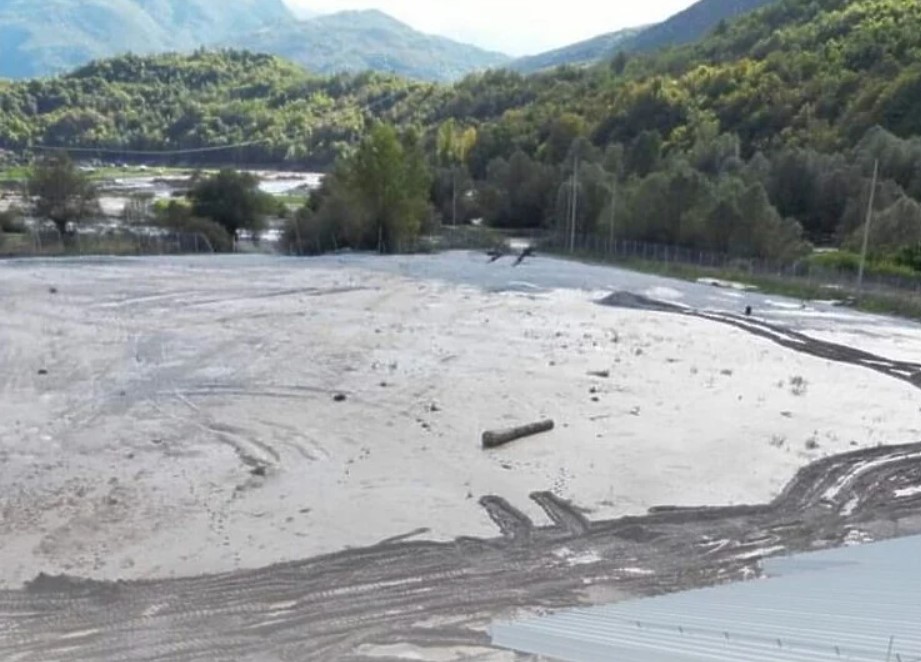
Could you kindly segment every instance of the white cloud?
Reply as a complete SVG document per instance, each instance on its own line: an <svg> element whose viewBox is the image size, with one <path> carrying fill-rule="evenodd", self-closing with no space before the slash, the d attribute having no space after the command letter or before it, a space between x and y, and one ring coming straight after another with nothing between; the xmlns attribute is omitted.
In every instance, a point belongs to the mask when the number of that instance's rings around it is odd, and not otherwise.
<svg viewBox="0 0 921 662"><path fill-rule="evenodd" d="M606 32L628 27L659 21L692 4L693 0L649 0L638 2L634 0L574 0L554 3L542 0L284 0L291 6L299 6L323 13L348 9L377 8L423 31L440 34L514 55L534 53L564 45Z"/></svg>

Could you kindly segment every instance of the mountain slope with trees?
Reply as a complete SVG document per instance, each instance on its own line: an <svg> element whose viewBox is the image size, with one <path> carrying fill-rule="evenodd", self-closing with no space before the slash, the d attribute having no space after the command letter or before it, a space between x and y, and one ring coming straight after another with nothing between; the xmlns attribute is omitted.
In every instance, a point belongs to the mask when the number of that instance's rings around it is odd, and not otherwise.
<svg viewBox="0 0 921 662"><path fill-rule="evenodd" d="M892 256L921 244L921 114L921 5L913 0L779 0L727 24L698 43L652 55L620 56L594 67L568 67L529 76L502 70L470 76L453 86L416 83L385 75L314 77L276 58L239 53L198 53L191 57L124 58L98 63L57 80L0 84L0 146L22 151L34 143L124 149L170 149L261 141L232 151L232 162L330 165L338 156L349 157L375 122L421 129L424 153L431 155L433 205L443 218L482 218L494 225L566 229L575 157L579 155L577 233L677 244L745 256L791 258L803 253L808 244L852 246L866 210L873 162L880 158L881 170L871 247ZM439 133L447 122L458 135L472 128L477 136L460 159L436 160Z"/></svg>
<svg viewBox="0 0 921 662"><path fill-rule="evenodd" d="M0 0L0 77L23 78L62 72L95 59L125 53L151 53L172 50L191 50L201 45L219 42L233 35L292 19L282 0L115 0Z"/></svg>
<svg viewBox="0 0 921 662"><path fill-rule="evenodd" d="M227 41L229 46L245 44L247 49L277 55L301 64L315 74L328 74L369 70L391 73L415 79L447 82L456 80L471 72L501 65L509 60L508 56L461 43L442 37L422 33L380 11L365 10L361 11L347 11L317 17L310 20L268 27L248 36Z"/></svg>
<svg viewBox="0 0 921 662"><path fill-rule="evenodd" d="M617 52L628 48L631 40L648 28L644 27L629 28L596 36L596 37L535 55L522 57L514 60L507 65L509 69L526 74L542 71L563 65L583 65L592 64L614 56Z"/></svg>
<svg viewBox="0 0 921 662"><path fill-rule="evenodd" d="M202 46L240 48L282 56L320 75L371 70L398 74L419 80L452 81L474 71L506 63L508 56L417 31L379 11L348 11L296 20L282 0L29 0L0 0L0 78L16 79L58 74L97 59L128 53L145 54L189 52Z"/></svg>
<svg viewBox="0 0 921 662"><path fill-rule="evenodd" d="M551 51L517 59L509 64L507 68L524 73L532 73L564 65L585 65L612 58L621 51L626 53L647 52L692 43L704 37L714 30L723 30L727 22L777 0L698 0L688 8L657 24L626 29L605 34Z"/></svg>
<svg viewBox="0 0 921 662"><path fill-rule="evenodd" d="M761 7L771 4L778 0L699 0L691 6L666 20L647 29L632 39L625 47L628 51L649 51L692 43L706 36L715 29L722 29L727 22Z"/></svg>

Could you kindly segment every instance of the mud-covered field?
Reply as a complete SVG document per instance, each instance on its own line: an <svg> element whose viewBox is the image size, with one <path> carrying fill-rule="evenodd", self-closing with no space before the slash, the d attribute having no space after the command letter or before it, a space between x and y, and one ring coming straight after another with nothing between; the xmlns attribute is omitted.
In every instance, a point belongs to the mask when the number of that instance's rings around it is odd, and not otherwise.
<svg viewBox="0 0 921 662"><path fill-rule="evenodd" d="M467 253L428 258L292 260L254 258L5 263L0 266L0 460L0 660L278 660L515 659L489 647L488 624L495 618L752 577L763 556L921 532L921 428L917 391L921 366L905 359L921 337L915 327L835 309L681 284L539 258L514 269ZM486 453L478 445L484 428L554 417L555 431ZM752 318L740 314L743 302L756 307Z"/></svg>

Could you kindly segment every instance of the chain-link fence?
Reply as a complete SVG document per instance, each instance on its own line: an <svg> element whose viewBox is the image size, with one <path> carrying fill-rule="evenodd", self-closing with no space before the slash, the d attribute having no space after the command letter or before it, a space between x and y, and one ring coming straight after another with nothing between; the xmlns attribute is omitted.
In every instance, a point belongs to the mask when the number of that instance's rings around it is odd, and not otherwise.
<svg viewBox="0 0 921 662"><path fill-rule="evenodd" d="M214 252L210 242L204 235L194 233L132 229L127 228L85 231L63 234L52 228L42 228L20 233L7 233L0 235L0 257L31 257L108 255L117 256L210 253Z"/></svg>
<svg viewBox="0 0 921 662"><path fill-rule="evenodd" d="M704 274L711 272L715 275L743 275L777 279L840 290L849 293L858 288L858 275L855 269L834 268L809 259L786 261L735 257L731 255L677 246L630 240L596 234L571 236L563 232L532 233L533 242L545 250L561 255L572 254L576 256L627 265L644 263L664 273L686 271L691 268ZM921 295L921 276L868 272L864 274L863 289L867 291L910 293Z"/></svg>

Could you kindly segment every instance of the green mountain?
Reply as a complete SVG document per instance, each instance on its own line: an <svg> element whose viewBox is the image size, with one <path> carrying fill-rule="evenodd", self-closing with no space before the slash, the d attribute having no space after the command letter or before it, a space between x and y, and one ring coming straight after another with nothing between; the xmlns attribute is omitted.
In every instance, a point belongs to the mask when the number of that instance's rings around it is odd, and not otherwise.
<svg viewBox="0 0 921 662"><path fill-rule="evenodd" d="M692 43L704 37L724 22L779 0L700 0L694 4L663 22L653 26L639 34L628 44L626 50L635 51L648 51Z"/></svg>
<svg viewBox="0 0 921 662"><path fill-rule="evenodd" d="M524 73L532 73L563 65L584 65L610 58L619 52L646 52L691 43L702 38L725 22L777 0L699 0L694 4L659 24L626 29L601 35L588 40L536 55L517 59L509 64L507 68Z"/></svg>
<svg viewBox="0 0 921 662"><path fill-rule="evenodd" d="M40 76L64 71L94 59L128 52L149 53L171 50L191 50L201 45L223 41L231 35L251 31L263 26L288 20L292 17L281 0L110 0L0 0L0 77L17 78Z"/></svg>
<svg viewBox="0 0 921 662"><path fill-rule="evenodd" d="M485 160L518 147L533 155L569 134L590 136L599 145L631 141L644 132L656 132L666 146L687 146L704 126L739 136L743 154L795 145L832 151L851 147L875 124L906 138L921 131L921 3L909 0L781 0L737 19L696 44L646 56L633 56L622 71L605 65L527 76L502 70L473 75L451 86L416 83L396 76L377 74L316 76L275 57L237 52L199 52L193 55L129 56L97 62L58 79L0 83L0 148L25 149L32 143L138 149L212 146L247 140L267 140L249 156L258 160L297 160L319 145L331 155L335 143L350 141L369 117L430 128L449 117L480 128L480 138L471 158Z"/></svg>
<svg viewBox="0 0 921 662"><path fill-rule="evenodd" d="M454 81L472 72L504 64L510 58L501 54L487 51L442 37L423 34L379 11L347 11L317 17L310 20L268 27L246 36L227 41L227 46L244 46L250 50L277 55L301 64L312 72L321 73L354 72L368 70L393 73L418 80Z"/></svg>
<svg viewBox="0 0 921 662"><path fill-rule="evenodd" d="M573 65L577 66L589 64L611 57L630 44L631 40L645 30L645 27L629 28L611 33L603 34L587 40L535 55L518 58L507 65L509 69L523 73L532 73L563 65Z"/></svg>
<svg viewBox="0 0 921 662"><path fill-rule="evenodd" d="M37 146L79 147L106 158L140 158L130 150L187 150L202 147L226 147L224 151L186 154L180 160L199 163L276 164L328 167L337 156L349 153L374 120L421 129L426 153L436 153L436 137L475 129L476 139L465 160L478 207L470 215L501 226L557 227L575 154L581 158L578 232L686 246L740 255L787 259L804 255L803 235L815 242L851 246L865 216L873 162L879 158L881 174L870 246L881 256L921 262L921 112L921 4L915 0L779 0L727 23L697 43L592 66L563 68L527 76L502 69L471 75L452 85L417 82L389 74L371 73L317 76L277 57L241 52L197 52L191 55L127 56L93 63L66 76L38 81L0 82L0 147L25 153ZM450 207L454 172L441 171L433 188ZM606 208L614 190L617 207Z"/></svg>

